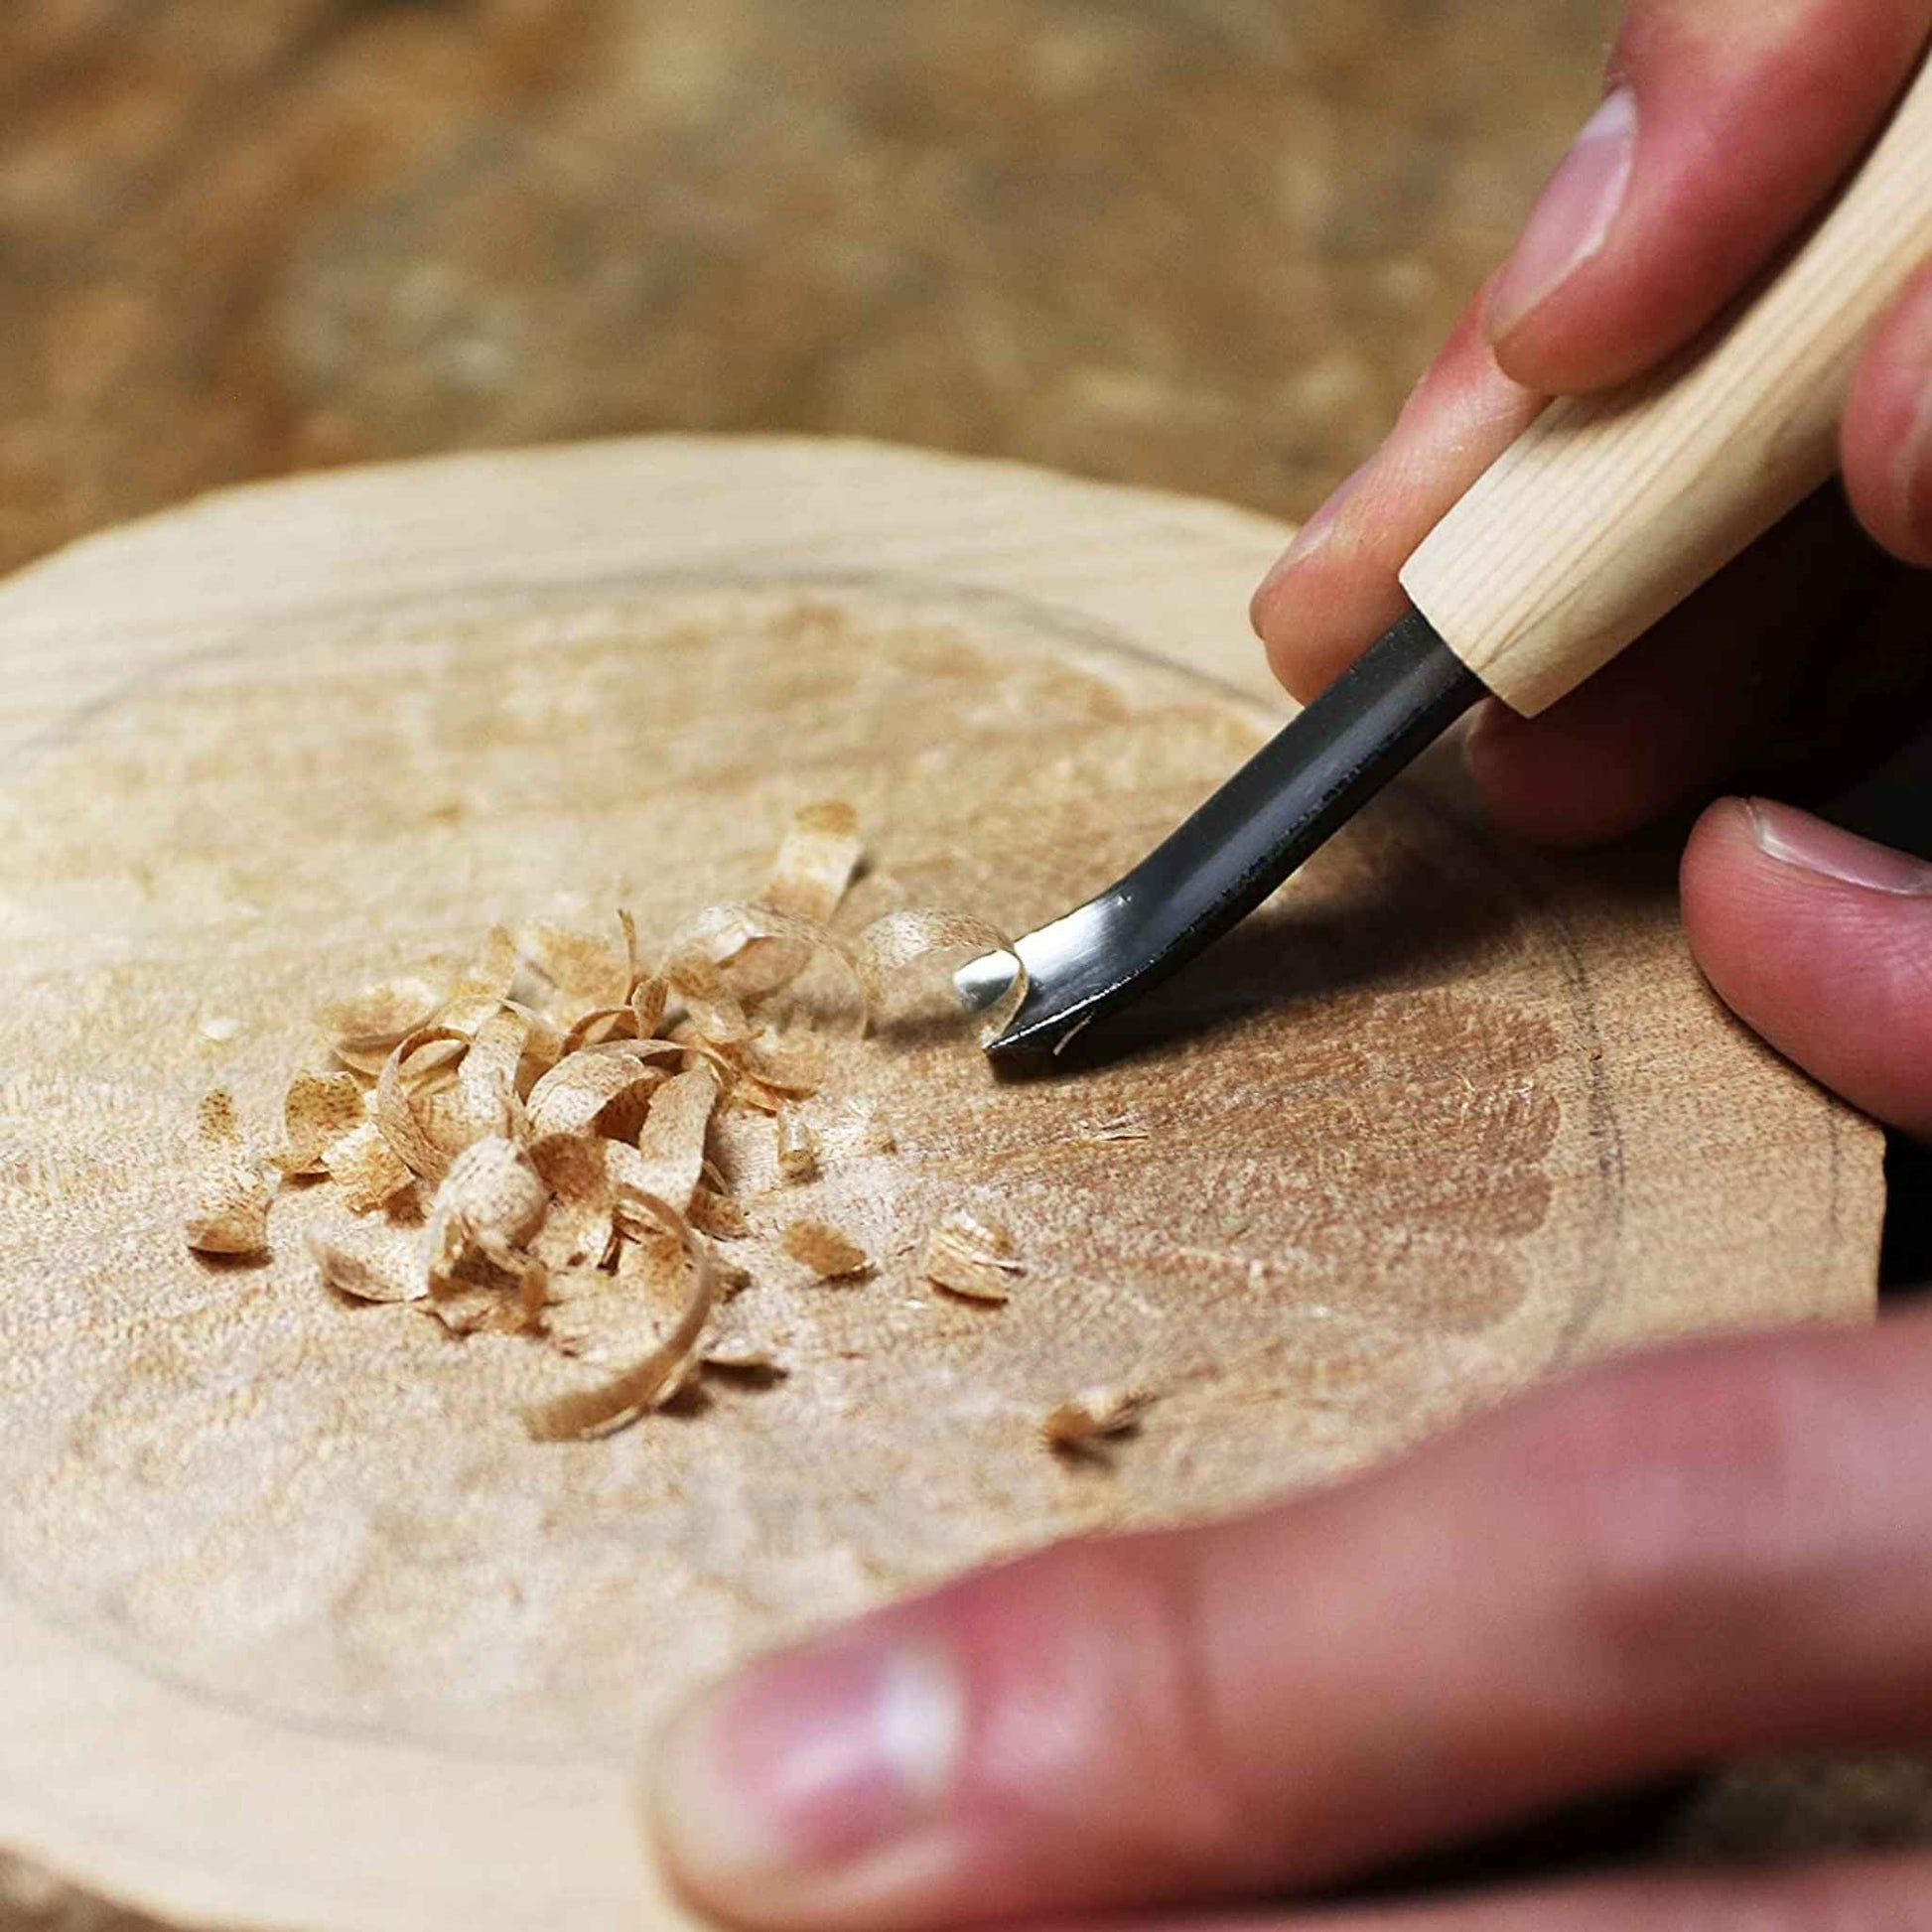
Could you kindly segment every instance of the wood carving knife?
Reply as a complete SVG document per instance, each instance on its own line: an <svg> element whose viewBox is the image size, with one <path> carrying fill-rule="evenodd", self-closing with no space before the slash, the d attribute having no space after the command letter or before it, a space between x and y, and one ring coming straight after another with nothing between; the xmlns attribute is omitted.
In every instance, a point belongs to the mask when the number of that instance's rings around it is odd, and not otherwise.
<svg viewBox="0 0 1932 1932"><path fill-rule="evenodd" d="M1688 352L1626 390L1553 403L1433 531L1399 574L1413 610L1134 871L1092 900L954 976L967 1007L986 1012L1011 994L1023 963L1030 983L1019 1009L987 1046L997 1062L1053 1053L1088 1024L1132 1002L1243 919L1417 755L1486 695L1535 717L1609 661L1836 474L1839 426L1862 344L1932 249L1932 63L1926 64L1858 173L1781 268Z"/></svg>

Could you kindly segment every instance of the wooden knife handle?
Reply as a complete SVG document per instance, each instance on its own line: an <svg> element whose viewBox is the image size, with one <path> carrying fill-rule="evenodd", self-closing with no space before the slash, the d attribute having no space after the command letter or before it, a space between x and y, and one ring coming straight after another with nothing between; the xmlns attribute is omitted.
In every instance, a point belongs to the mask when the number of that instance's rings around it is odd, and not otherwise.
<svg viewBox="0 0 1932 1932"><path fill-rule="evenodd" d="M1755 297L1674 363L1624 390L1554 403L1427 538L1400 575L1411 600L1472 671L1519 713L1535 716L1619 653L1833 475L1838 461L1838 430L1861 346L1913 272L1932 255L1932 63L1927 63L1885 132L1820 226Z"/></svg>

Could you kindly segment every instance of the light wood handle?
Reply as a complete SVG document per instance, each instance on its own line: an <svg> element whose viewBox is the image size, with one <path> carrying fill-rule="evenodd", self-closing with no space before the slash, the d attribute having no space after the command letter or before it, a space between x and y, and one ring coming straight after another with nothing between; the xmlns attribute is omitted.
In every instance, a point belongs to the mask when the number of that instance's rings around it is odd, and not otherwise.
<svg viewBox="0 0 1932 1932"><path fill-rule="evenodd" d="M1927 64L1866 162L1819 227L1763 291L1684 357L1630 389L1553 404L1431 534L1400 574L1410 598L1469 668L1520 714L1536 715L1600 668L1830 478L1837 466L1838 430L1861 345L1916 268L1932 254L1932 64Z"/></svg>

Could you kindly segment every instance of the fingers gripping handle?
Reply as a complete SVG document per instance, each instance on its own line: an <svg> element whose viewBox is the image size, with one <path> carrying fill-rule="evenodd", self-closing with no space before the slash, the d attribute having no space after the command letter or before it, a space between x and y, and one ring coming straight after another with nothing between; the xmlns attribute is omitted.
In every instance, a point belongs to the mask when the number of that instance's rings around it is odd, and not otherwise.
<svg viewBox="0 0 1932 1932"><path fill-rule="evenodd" d="M1885 133L1821 224L1766 286L1676 362L1624 390L1558 402L1487 472L1410 559L1401 580L1414 603L1468 667L1520 714L1538 714L1610 660L1830 478L1837 466L1839 428L1861 346L1914 272L1932 255L1932 62L1922 68Z"/></svg>

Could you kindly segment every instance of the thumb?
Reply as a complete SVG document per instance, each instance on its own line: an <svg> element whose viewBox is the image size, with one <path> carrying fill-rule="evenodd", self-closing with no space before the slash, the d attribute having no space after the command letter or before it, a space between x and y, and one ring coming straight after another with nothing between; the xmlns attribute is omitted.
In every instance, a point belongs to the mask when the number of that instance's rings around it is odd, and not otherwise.
<svg viewBox="0 0 1932 1932"><path fill-rule="evenodd" d="M1732 799L1711 807L1694 831L1683 864L1684 914L1698 962L1725 1003L1768 1041L1827 1086L1880 1119L1921 1137L1932 1137L1932 865L1855 836L1787 805Z"/></svg>

